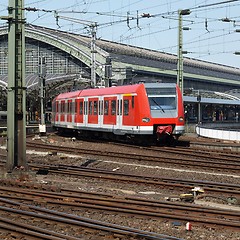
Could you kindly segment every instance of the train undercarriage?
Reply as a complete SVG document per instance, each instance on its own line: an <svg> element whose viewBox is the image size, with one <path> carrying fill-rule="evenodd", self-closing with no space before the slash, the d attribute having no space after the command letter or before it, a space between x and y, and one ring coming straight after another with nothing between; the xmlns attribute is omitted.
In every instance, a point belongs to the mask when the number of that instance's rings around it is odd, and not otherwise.
<svg viewBox="0 0 240 240"><path fill-rule="evenodd" d="M95 140L93 141L100 140L111 141L122 142L132 144L147 146L153 145L164 146L175 146L176 143L181 135L173 135L169 130L171 129L167 125L165 129L165 127L160 131L161 130L156 131L153 131L153 134L127 134L129 133L119 135L115 134L112 132L86 130L80 129L73 129L58 127L54 127L55 131L56 129L60 135L75 137L78 139Z"/></svg>

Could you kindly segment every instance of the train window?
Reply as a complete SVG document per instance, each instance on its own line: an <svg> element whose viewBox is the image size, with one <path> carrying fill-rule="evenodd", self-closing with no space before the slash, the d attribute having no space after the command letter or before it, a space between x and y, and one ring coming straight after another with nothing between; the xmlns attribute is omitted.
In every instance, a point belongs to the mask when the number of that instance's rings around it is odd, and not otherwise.
<svg viewBox="0 0 240 240"><path fill-rule="evenodd" d="M68 111L66 112L71 113L72 111L72 102L69 101L68 104Z"/></svg>
<svg viewBox="0 0 240 240"><path fill-rule="evenodd" d="M71 109L72 109L71 113L74 114L76 111L75 106L75 102L72 102L72 104Z"/></svg>
<svg viewBox="0 0 240 240"><path fill-rule="evenodd" d="M68 103L67 102L63 105L65 105L64 108L64 112L67 113L68 111Z"/></svg>
<svg viewBox="0 0 240 240"><path fill-rule="evenodd" d="M116 100L112 100L111 103L111 115L116 115Z"/></svg>
<svg viewBox="0 0 240 240"><path fill-rule="evenodd" d="M124 116L130 115L129 114L129 100L127 99L128 100L124 100Z"/></svg>
<svg viewBox="0 0 240 240"><path fill-rule="evenodd" d="M119 115L119 102L121 101L117 100L117 107L118 105L117 110L117 115Z"/></svg>
<svg viewBox="0 0 240 240"><path fill-rule="evenodd" d="M83 102L80 102L80 108L79 112L82 116L83 112Z"/></svg>
<svg viewBox="0 0 240 240"><path fill-rule="evenodd" d="M78 104L79 103L75 102L75 112L77 115L77 108Z"/></svg>
<svg viewBox="0 0 240 240"><path fill-rule="evenodd" d="M99 100L98 103L99 115L101 115L101 100Z"/></svg>
<svg viewBox="0 0 240 240"><path fill-rule="evenodd" d="M65 103L64 102L65 101L61 102L61 113L64 113L65 111Z"/></svg>
<svg viewBox="0 0 240 240"><path fill-rule="evenodd" d="M108 115L109 109L109 101L108 100L104 100L104 115Z"/></svg>
<svg viewBox="0 0 240 240"><path fill-rule="evenodd" d="M132 96L132 108L134 108L134 96Z"/></svg>
<svg viewBox="0 0 240 240"><path fill-rule="evenodd" d="M98 102L96 101L94 101L94 105L93 112L94 110L93 114L95 115L98 115Z"/></svg>
<svg viewBox="0 0 240 240"><path fill-rule="evenodd" d="M88 115L92 115L93 107L93 101L89 101L88 111Z"/></svg>
<svg viewBox="0 0 240 240"><path fill-rule="evenodd" d="M176 109L176 98L174 97L170 97L170 96L168 97L149 97L149 102L151 110L171 110Z"/></svg>
<svg viewBox="0 0 240 240"><path fill-rule="evenodd" d="M122 100L120 100L120 104L119 109L120 110L119 114L122 115Z"/></svg>
<svg viewBox="0 0 240 240"><path fill-rule="evenodd" d="M75 108L74 102L71 102L70 105L70 110L71 114L75 112L73 111Z"/></svg>
<svg viewBox="0 0 240 240"><path fill-rule="evenodd" d="M84 101L84 115L86 115L87 111L87 103L88 102Z"/></svg>

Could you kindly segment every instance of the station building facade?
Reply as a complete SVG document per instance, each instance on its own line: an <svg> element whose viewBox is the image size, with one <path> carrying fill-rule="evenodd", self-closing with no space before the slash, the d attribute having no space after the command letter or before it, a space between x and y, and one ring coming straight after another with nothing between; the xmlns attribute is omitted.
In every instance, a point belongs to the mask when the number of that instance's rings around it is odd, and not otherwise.
<svg viewBox="0 0 240 240"><path fill-rule="evenodd" d="M93 52L91 48L91 38L86 36L76 34L32 25L26 25L26 74L27 96L27 107L31 119L35 119L39 104L39 59L44 57L46 64L46 75L45 79L46 87L46 109L50 112L52 99L59 93L88 87L91 83L92 57ZM186 119L189 121L223 121L238 120L240 100L240 69L233 67L198 60L189 58L184 58L183 64L184 74L184 88L183 92L185 105ZM98 87L113 85L133 84L139 82L163 82L176 83L177 77L177 56L172 54L112 42L98 39L94 50L96 62L95 63L96 83ZM8 27L3 25L0 29L0 80L1 96L0 110L6 110L7 83L8 73Z"/></svg>

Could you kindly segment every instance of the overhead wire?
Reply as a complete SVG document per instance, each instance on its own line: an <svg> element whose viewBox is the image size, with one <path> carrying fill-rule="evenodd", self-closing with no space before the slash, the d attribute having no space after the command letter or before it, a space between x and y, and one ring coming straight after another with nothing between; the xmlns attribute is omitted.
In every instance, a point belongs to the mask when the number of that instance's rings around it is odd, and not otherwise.
<svg viewBox="0 0 240 240"><path fill-rule="evenodd" d="M143 0L134 1L130 4L123 5L120 7L107 12L93 12L89 11L91 6L95 3L100 2L104 2L97 0L92 0L88 1L77 1L69 7L55 10L62 12L67 12L68 8L70 13L76 13L90 14L95 15L96 19L98 15L112 17L112 21L99 22L98 27L99 30L104 30L104 28L109 28L109 26L114 26L119 25L122 23L127 25L127 21L131 22L141 20L142 16L138 19L136 12L130 11L127 20L127 13L118 15L118 11L121 13L127 8L130 8L130 6L135 6L139 11L143 11L158 7L164 5L168 5L169 11L164 12L150 15L149 20L141 21L139 25L142 28L136 28L137 24L131 24L131 29L127 28L125 32L120 35L118 33L118 38L120 38L121 42L128 41L139 38L150 36L152 36L156 39L157 34L169 31L175 30L178 28L174 24L166 28L154 31L154 24L160 17L167 16L171 17L178 16L178 10L173 8L174 3L180 2L180 0L175 0L144 8L137 8L137 4L142 2ZM226 1L216 2L208 4L203 4L207 1L203 1L197 4L196 0L192 7L188 8L194 13L199 14L203 12L208 13L214 10L226 8L226 4L230 4L229 8L232 7L239 6L239 0L230 0ZM190 44L194 44L199 41L203 42L209 41L210 37L195 41L188 41L184 42L184 46L190 46ZM44 12L31 22L32 23L38 22L36 20L43 19L49 17L48 12ZM37 1L32 1L27 5L36 4L41 4L47 1L45 0L35 0ZM86 12L77 11L73 11L80 7L85 7ZM223 37L223 35L213 37L216 31L211 30L211 38ZM85 26L80 28L75 28L72 30L85 31ZM66 24L62 25L66 28L73 24ZM207 17L207 23L209 24L211 20ZM200 24L196 22L192 25ZM169 48L174 48L174 46L169 46ZM116 41L120 40L115 37ZM206 25L206 17L204 20ZM213 22L219 20L215 19ZM202 36L199 34L198 38Z"/></svg>

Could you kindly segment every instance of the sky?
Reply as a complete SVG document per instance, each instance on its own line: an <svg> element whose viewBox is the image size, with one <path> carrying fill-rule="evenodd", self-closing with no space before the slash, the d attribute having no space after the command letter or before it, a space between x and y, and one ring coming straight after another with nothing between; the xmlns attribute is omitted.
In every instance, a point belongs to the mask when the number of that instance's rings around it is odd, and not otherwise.
<svg viewBox="0 0 240 240"><path fill-rule="evenodd" d="M25 8L36 8L36 11L25 11L25 15L27 23L90 36L89 25L97 23L97 38L159 51L177 55L178 45L179 21L179 10L189 9L191 14L182 16L182 25L184 29L188 28L190 30L183 30L182 35L183 51L187 52L186 57L198 59L209 62L240 68L240 55L235 54L240 51L240 0L66 0L25 0L24 3ZM9 2L8 0L1 0L0 5L0 16L4 16L8 15L7 9ZM0 19L0 25L7 23ZM56 22L56 14L59 18Z"/></svg>

